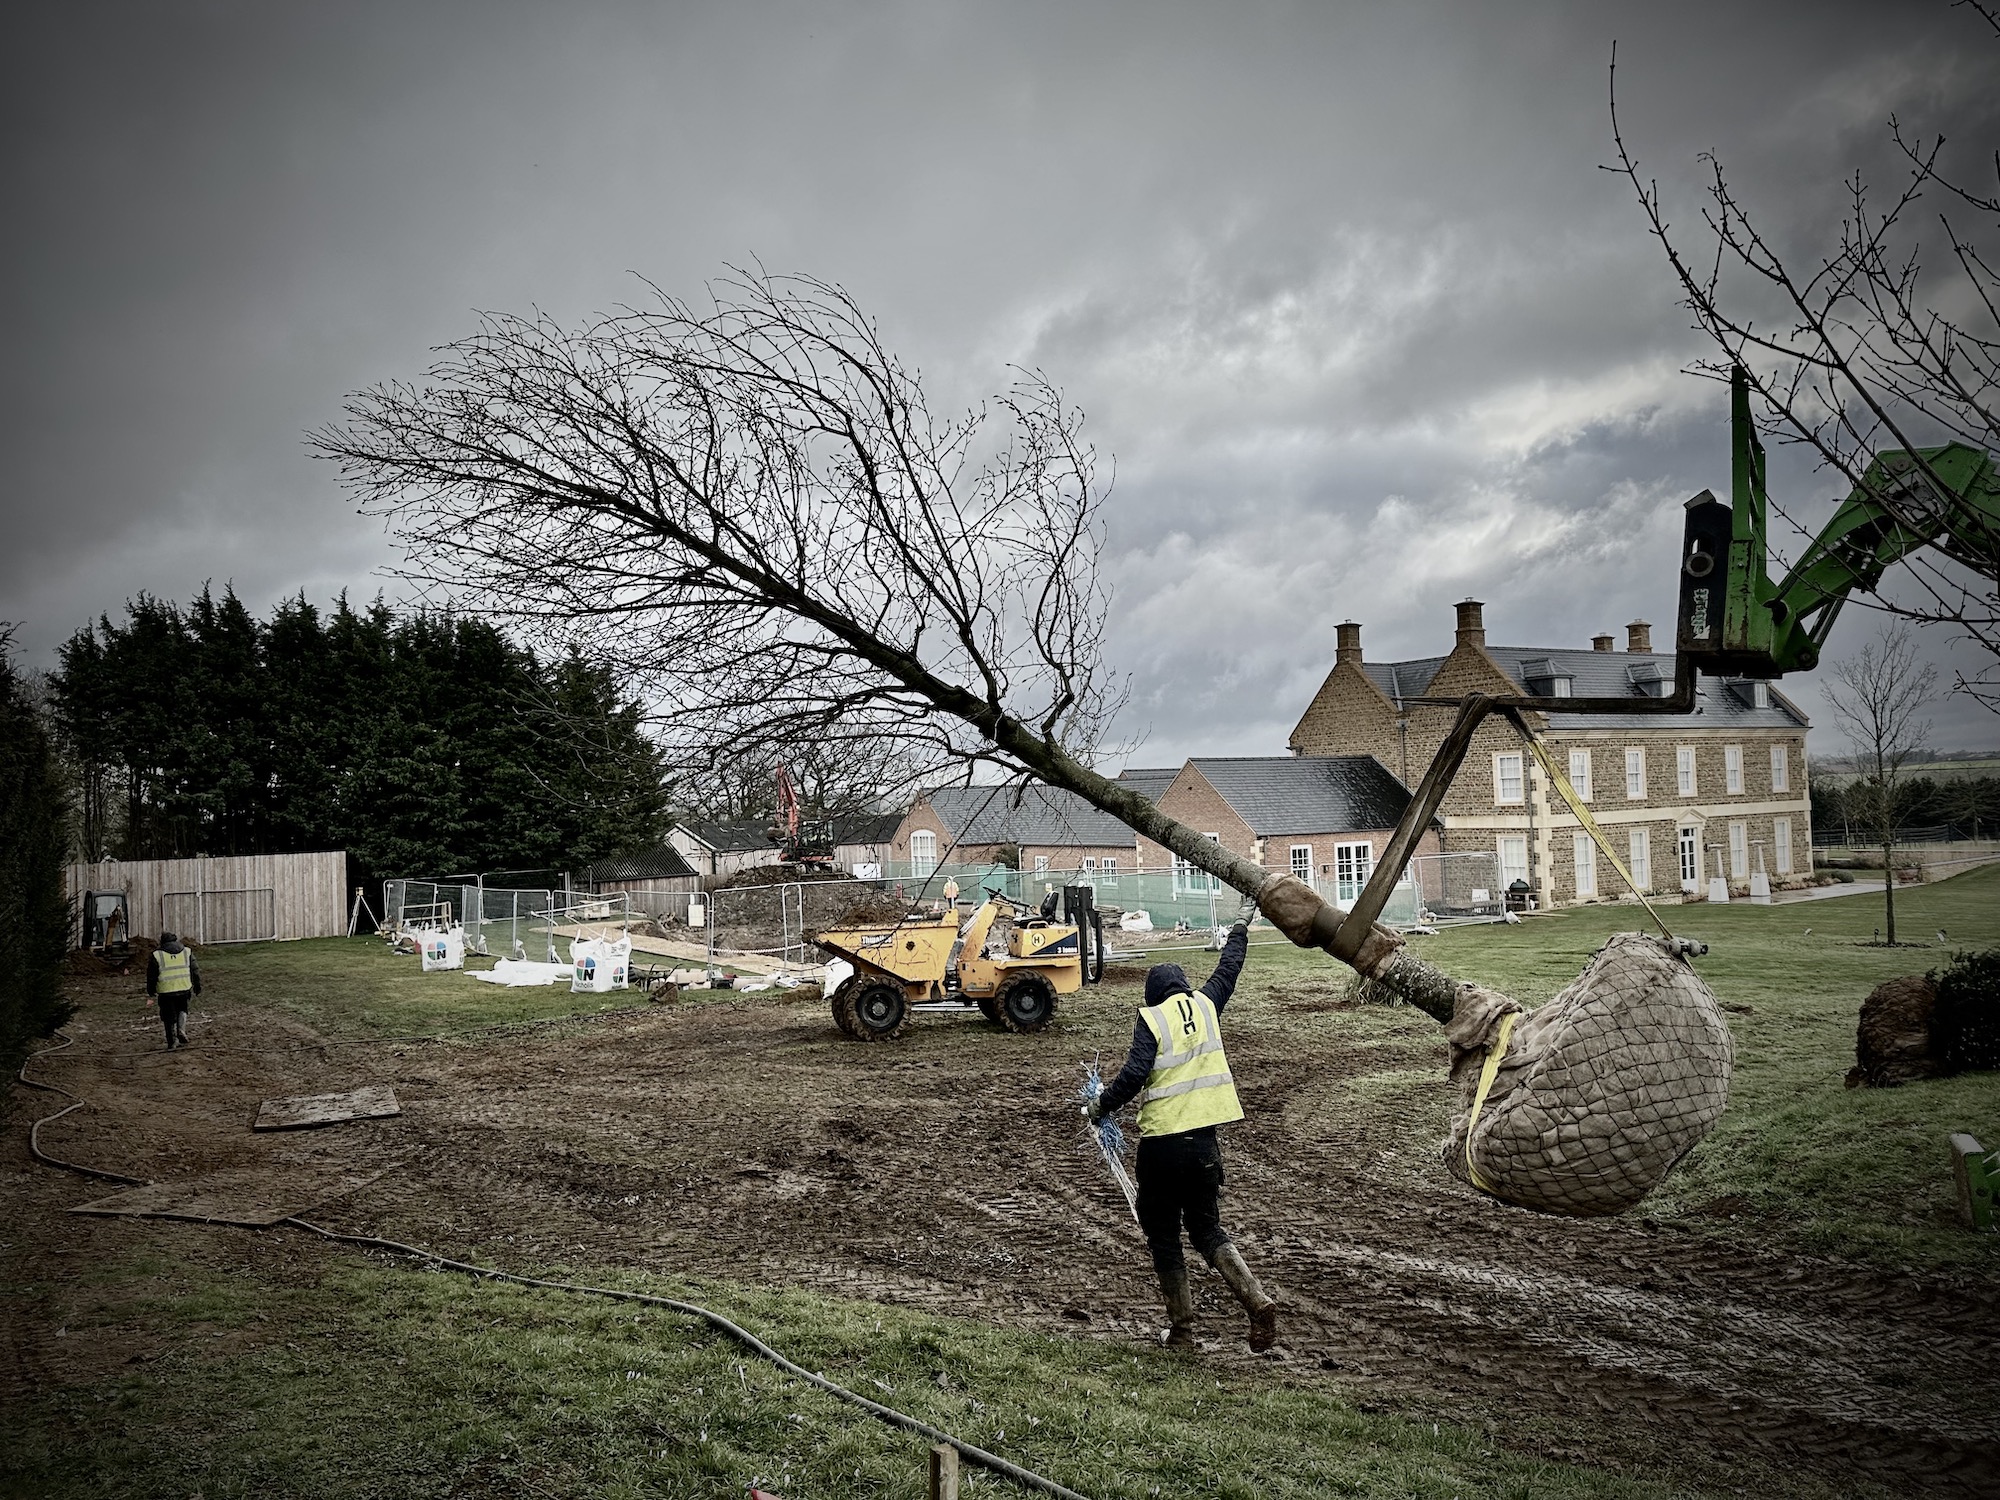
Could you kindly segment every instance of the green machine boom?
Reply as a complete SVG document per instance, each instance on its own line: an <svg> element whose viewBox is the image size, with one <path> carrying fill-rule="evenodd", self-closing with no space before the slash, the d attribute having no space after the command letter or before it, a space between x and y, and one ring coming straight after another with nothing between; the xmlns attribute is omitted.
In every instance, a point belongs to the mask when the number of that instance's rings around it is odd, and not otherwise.
<svg viewBox="0 0 2000 1500"><path fill-rule="evenodd" d="M1961 443L1876 453L1855 488L1781 581L1773 583L1767 572L1766 458L1751 418L1747 377L1739 367L1732 375L1732 504L1725 508L1707 490L1687 504L1679 648L1699 658L1703 672L1766 679L1812 668L1849 594L1872 591L1890 565L1926 545L1989 575L2000 558L2000 465L1989 452Z"/></svg>

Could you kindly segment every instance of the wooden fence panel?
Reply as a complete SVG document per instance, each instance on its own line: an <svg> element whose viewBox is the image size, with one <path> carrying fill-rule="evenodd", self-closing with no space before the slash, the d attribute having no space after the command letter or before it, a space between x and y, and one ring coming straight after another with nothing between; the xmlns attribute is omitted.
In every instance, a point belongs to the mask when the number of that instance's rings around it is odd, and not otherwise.
<svg viewBox="0 0 2000 1500"><path fill-rule="evenodd" d="M82 864L68 866L68 892L79 907L84 891L125 891L135 934L154 938L165 926L197 942L240 941L273 935L281 940L343 935L348 923L345 856L340 850L329 852ZM211 923L219 930L204 936L202 929Z"/></svg>

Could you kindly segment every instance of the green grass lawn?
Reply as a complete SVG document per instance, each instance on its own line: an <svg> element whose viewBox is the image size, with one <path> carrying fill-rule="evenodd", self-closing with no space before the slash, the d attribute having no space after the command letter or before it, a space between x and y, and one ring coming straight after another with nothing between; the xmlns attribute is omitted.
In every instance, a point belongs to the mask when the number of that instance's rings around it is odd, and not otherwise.
<svg viewBox="0 0 2000 1500"><path fill-rule="evenodd" d="M327 1500L383 1496L737 1497L752 1479L784 1498L924 1495L925 1440L893 1429L761 1362L706 1326L663 1310L424 1271L354 1255L311 1286L185 1269L177 1286L135 1299L113 1274L86 1286L16 1288L16 1298L85 1339L98 1327L150 1330L154 1353L129 1371L90 1383L44 1389L0 1446L0 1493L46 1497L298 1497ZM1205 1495L1260 1500L1332 1496L1665 1497L1695 1490L1504 1453L1478 1429L1367 1414L1335 1396L1264 1374L1219 1373L1203 1359L1028 1334L861 1303L598 1271L593 1281L688 1299L738 1318L805 1366L1094 1497ZM973 1471L965 1489L971 1496L1026 1494L1007 1480ZM155 1288L160 1263L127 1268Z"/></svg>
<svg viewBox="0 0 2000 1500"><path fill-rule="evenodd" d="M469 973L492 968L492 959L468 958L466 971L423 972L417 956L392 952L378 938L326 939L207 948L199 955L205 980L216 1001L269 1007L294 1016L328 1035L369 1037L450 1034L624 1008L647 1003L642 992L572 993L567 984L514 988L475 981Z"/></svg>

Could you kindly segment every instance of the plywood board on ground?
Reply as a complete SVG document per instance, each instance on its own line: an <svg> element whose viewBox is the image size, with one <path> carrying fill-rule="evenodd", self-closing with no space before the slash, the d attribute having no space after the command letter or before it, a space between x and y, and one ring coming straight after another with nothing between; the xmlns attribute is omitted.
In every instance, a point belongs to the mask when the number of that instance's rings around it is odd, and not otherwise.
<svg viewBox="0 0 2000 1500"><path fill-rule="evenodd" d="M263 1101L253 1126L253 1130L264 1131L308 1128L360 1119L383 1118L400 1114L400 1108L392 1086L372 1085L344 1092Z"/></svg>
<svg viewBox="0 0 2000 1500"><path fill-rule="evenodd" d="M264 1169L241 1169L153 1183L74 1207L69 1212L86 1215L166 1218L264 1228L356 1190L382 1176L382 1172L282 1176Z"/></svg>

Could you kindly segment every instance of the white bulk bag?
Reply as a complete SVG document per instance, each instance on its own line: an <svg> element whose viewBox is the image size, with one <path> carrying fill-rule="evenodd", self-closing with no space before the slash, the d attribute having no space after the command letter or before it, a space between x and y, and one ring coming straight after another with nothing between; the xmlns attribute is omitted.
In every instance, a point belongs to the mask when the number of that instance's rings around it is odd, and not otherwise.
<svg viewBox="0 0 2000 1500"><path fill-rule="evenodd" d="M425 931L419 934L419 947L423 971L456 970L463 968L465 944L463 927L452 927L447 929Z"/></svg>
<svg viewBox="0 0 2000 1500"><path fill-rule="evenodd" d="M627 987L631 946L629 937L615 940L577 939L570 944L573 993L606 992Z"/></svg>

